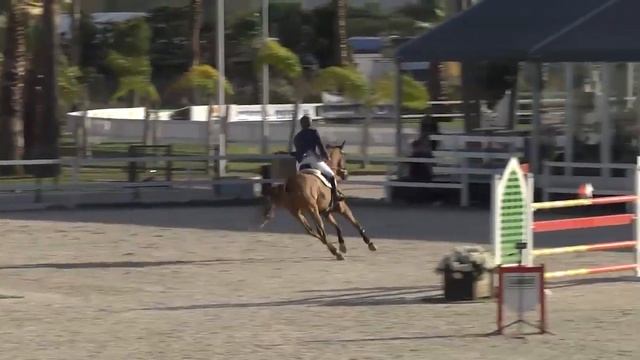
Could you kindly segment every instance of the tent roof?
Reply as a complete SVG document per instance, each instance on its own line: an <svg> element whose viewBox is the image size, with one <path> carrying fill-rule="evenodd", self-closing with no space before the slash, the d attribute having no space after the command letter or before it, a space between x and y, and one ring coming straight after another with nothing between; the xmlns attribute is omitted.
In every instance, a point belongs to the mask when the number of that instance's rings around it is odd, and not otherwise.
<svg viewBox="0 0 640 360"><path fill-rule="evenodd" d="M607 0L483 0L471 8L457 15L434 29L399 47L395 56L402 62L447 61L523 60L528 57L530 49L569 25L586 16L608 3Z"/></svg>
<svg viewBox="0 0 640 360"><path fill-rule="evenodd" d="M640 12L640 0L609 0L599 11L591 13L589 16L571 24L557 34L545 40L533 47L530 53L531 58L542 61L553 62L573 61L578 62L633 62L640 61L640 21L636 18Z"/></svg>

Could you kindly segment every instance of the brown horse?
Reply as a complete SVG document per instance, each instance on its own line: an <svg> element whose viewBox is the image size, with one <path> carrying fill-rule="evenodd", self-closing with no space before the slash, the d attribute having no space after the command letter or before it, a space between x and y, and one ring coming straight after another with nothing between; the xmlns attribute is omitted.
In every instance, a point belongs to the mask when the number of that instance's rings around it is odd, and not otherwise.
<svg viewBox="0 0 640 360"><path fill-rule="evenodd" d="M315 174L303 171L288 178L285 184L270 188L265 195L264 221L261 227L271 220L274 216L275 207L285 208L301 223L308 234L320 240L338 260L345 260L342 254L347 252L342 232L332 213L338 213L348 220L359 232L363 240L371 251L376 251L376 247L367 235L364 228L355 218L346 201L339 202L333 209L329 209L331 201L331 189ZM338 181L346 179L348 175L343 147L344 143L339 146L326 146L329 157L327 164L335 173ZM329 221L336 229L339 243L339 251L328 241L322 217ZM311 219L315 227L315 232L309 221L307 217Z"/></svg>

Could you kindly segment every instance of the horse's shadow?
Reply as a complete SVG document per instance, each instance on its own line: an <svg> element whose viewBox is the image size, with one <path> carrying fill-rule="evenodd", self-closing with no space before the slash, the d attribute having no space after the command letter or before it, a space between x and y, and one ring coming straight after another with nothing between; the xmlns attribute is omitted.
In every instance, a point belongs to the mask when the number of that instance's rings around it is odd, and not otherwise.
<svg viewBox="0 0 640 360"><path fill-rule="evenodd" d="M308 343L323 343L327 344L336 343L336 344L343 343L372 342L408 341L415 340L426 340L449 339L481 338L486 338L498 335L498 333L494 331L490 332L484 333L444 335L425 335L403 336L375 337L342 339L326 339L305 341Z"/></svg>
<svg viewBox="0 0 640 360"><path fill-rule="evenodd" d="M332 292L328 294L319 294L315 296L293 299L258 302L244 302L197 304L178 306L157 307L137 309L147 311L179 311L213 309L253 308L291 306L381 306L398 305L433 304L440 303L429 299L437 299L440 286L429 286L425 287L385 287L357 289L328 290L322 292ZM312 292L308 290L303 292Z"/></svg>

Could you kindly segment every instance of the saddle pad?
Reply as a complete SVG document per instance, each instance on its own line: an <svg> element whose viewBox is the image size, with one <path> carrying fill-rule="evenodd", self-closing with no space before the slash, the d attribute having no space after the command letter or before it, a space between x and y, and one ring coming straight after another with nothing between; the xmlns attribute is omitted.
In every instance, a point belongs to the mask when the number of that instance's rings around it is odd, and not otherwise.
<svg viewBox="0 0 640 360"><path fill-rule="evenodd" d="M309 168L305 169L300 170L300 173L308 174L313 175L320 179L321 181L326 187L331 188L332 186L330 182L324 177L320 171L315 169Z"/></svg>

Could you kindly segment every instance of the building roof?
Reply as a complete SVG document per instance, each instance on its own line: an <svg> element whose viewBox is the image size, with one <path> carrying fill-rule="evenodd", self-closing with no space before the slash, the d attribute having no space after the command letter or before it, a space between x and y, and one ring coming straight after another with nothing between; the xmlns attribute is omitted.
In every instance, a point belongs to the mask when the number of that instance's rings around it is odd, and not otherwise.
<svg viewBox="0 0 640 360"><path fill-rule="evenodd" d="M606 0L484 0L465 11L458 14L442 24L400 47L395 54L401 62L450 61L525 60L532 48L551 36L603 6Z"/></svg>
<svg viewBox="0 0 640 360"><path fill-rule="evenodd" d="M609 0L604 2L603 6L592 12L588 15L572 23L561 31L534 46L530 52L530 56L541 61L554 62L574 61L579 62L633 62L640 61L640 21L636 18L640 12L640 0Z"/></svg>

